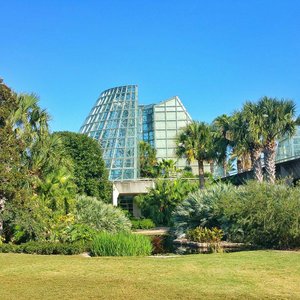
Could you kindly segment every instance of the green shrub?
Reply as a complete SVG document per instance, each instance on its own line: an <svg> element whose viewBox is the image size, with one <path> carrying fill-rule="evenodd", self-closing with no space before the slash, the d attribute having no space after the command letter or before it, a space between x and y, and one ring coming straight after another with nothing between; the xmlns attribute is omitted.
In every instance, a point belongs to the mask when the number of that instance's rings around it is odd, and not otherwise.
<svg viewBox="0 0 300 300"><path fill-rule="evenodd" d="M222 229L227 240L239 242L249 243L253 245L268 248L291 248L300 246L300 187L292 187L282 184L278 184L258 183L253 181L249 181L244 186L236 187L224 185L224 184L212 187L204 191L198 191L189 196L177 209L173 216L176 231L178 235L186 230L201 226L210 228L217 227Z"/></svg>
<svg viewBox="0 0 300 300"><path fill-rule="evenodd" d="M79 196L76 203L77 214L76 215L76 222L81 224L85 224L95 230L100 231L116 232L123 231L130 231L131 225L130 220L126 217L124 213L121 209L117 208L110 204L107 204L95 198L86 196Z"/></svg>
<svg viewBox="0 0 300 300"><path fill-rule="evenodd" d="M186 236L187 239L191 241L203 243L220 243L223 236L223 232L222 230L215 227L211 229L204 227L196 227L195 229L191 229L187 231Z"/></svg>
<svg viewBox="0 0 300 300"><path fill-rule="evenodd" d="M218 210L218 214L222 215L223 221L231 225L226 228L231 236L236 239L240 238L243 242L250 243L256 246L261 246L267 248L288 248L300 246L300 187L292 187L282 184L277 184L259 183L251 181L245 185L236 189L236 193L225 195L221 201Z"/></svg>
<svg viewBox="0 0 300 300"><path fill-rule="evenodd" d="M150 229L155 228L156 225L155 224L151 219L132 219L131 221L132 225L132 229Z"/></svg>
<svg viewBox="0 0 300 300"><path fill-rule="evenodd" d="M102 232L95 237L92 242L90 252L92 256L139 256L150 255L152 250L152 245L150 239L147 237L142 235L126 233L121 233L113 234L106 232Z"/></svg>
<svg viewBox="0 0 300 300"><path fill-rule="evenodd" d="M0 246L0 253L17 253L22 252L22 251L20 247L20 245L17 245L9 243L2 243Z"/></svg>
<svg viewBox="0 0 300 300"><path fill-rule="evenodd" d="M91 241L93 238L97 233L98 232L87 225L83 224L73 224L71 225L66 227L62 230L59 233L59 241L65 243L71 243L79 241L83 241L88 242L86 241Z"/></svg>
<svg viewBox="0 0 300 300"><path fill-rule="evenodd" d="M140 208L144 216L153 220L155 224L160 225L172 226L172 213L176 208L187 196L191 192L197 190L197 183L193 182L189 182L187 179L179 178L173 180L161 179L157 179L155 183L155 188L151 188L148 194L142 194L135 197L135 200Z"/></svg>
<svg viewBox="0 0 300 300"><path fill-rule="evenodd" d="M0 245L0 252L5 253L11 252L14 253L18 253L37 254L46 255L59 254L68 255L79 254L88 250L89 246L83 242L71 243L65 243L43 242L39 242L32 241L18 245L12 244L4 244Z"/></svg>
<svg viewBox="0 0 300 300"><path fill-rule="evenodd" d="M173 214L173 221L176 234L179 236L186 232L188 229L192 229L198 226L206 227L210 228L215 227L226 227L226 223L222 218L222 214L219 210L218 207L222 198L226 195L235 192L236 188L234 186L225 184L219 184L209 187L204 190L198 190L195 192L190 194L176 209Z"/></svg>

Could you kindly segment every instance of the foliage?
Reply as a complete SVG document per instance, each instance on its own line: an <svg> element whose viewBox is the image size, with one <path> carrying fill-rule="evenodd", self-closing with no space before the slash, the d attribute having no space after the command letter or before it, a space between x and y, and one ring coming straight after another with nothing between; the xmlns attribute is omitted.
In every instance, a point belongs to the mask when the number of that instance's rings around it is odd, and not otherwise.
<svg viewBox="0 0 300 300"><path fill-rule="evenodd" d="M0 252L5 253L13 252L14 253L40 254L45 255L61 254L66 255L70 255L79 254L84 252L88 250L88 245L82 242L72 243L65 243L43 242L39 242L32 241L18 245L12 244L4 244L0 245Z"/></svg>
<svg viewBox="0 0 300 300"><path fill-rule="evenodd" d="M209 162L215 158L215 151L213 151L213 137L211 127L207 124L203 122L198 122L194 121L186 126L180 133L177 138L176 142L177 146L176 153L178 157L185 157L189 163L194 160L198 161L199 181L199 185L202 190L205 185L204 170L204 161Z"/></svg>
<svg viewBox="0 0 300 300"><path fill-rule="evenodd" d="M194 228L197 226L205 226L209 228L216 226L222 229L226 238L232 241L238 241L269 248L287 248L300 246L300 187L290 187L283 184L274 185L266 183L258 183L250 180L246 185L239 187L234 187L222 185L199 193L194 193L189 197L179 206L174 214L174 223L178 234L182 233L184 229Z"/></svg>
<svg viewBox="0 0 300 300"><path fill-rule="evenodd" d="M155 228L156 225L155 224L151 219L132 219L131 221L132 225L132 229L150 229Z"/></svg>
<svg viewBox="0 0 300 300"><path fill-rule="evenodd" d="M71 243L81 241L88 242L86 241L91 241L93 238L97 233L98 232L87 225L83 224L73 224L69 226L64 228L60 233L59 238L60 241L66 243Z"/></svg>
<svg viewBox="0 0 300 300"><path fill-rule="evenodd" d="M217 228L218 227L212 227L214 228L210 229L206 227L200 227L200 226L193 229L188 230L186 234L186 238L191 241L203 243L219 243L221 240L223 236L223 232L222 230Z"/></svg>
<svg viewBox="0 0 300 300"><path fill-rule="evenodd" d="M1 147L0 156L0 235L7 236L7 225L5 222L3 214L8 203L25 201L31 194L31 190L26 186L27 178L26 176L27 172L26 168L23 164L21 154L24 149L24 143L15 135L14 126L10 121L10 116L15 113L17 106L17 95L10 90L0 79L0 143Z"/></svg>
<svg viewBox="0 0 300 300"><path fill-rule="evenodd" d="M142 141L139 144L139 153L140 173L140 177L143 178L152 178L156 177L156 172L155 167L157 163L156 154L156 149L153 148L149 143Z"/></svg>
<svg viewBox="0 0 300 300"><path fill-rule="evenodd" d="M96 230L101 231L115 232L124 231L129 231L131 227L131 223L122 210L113 206L114 205L104 203L96 198L85 196L79 196L76 201L76 222L78 223L87 225Z"/></svg>
<svg viewBox="0 0 300 300"><path fill-rule="evenodd" d="M89 196L96 197L107 203L111 202L111 198L112 188L111 184L108 180L108 174L102 156L102 151L98 142L87 136L82 134L70 132L57 132L54 134L60 137L67 153L72 159L74 166L74 181L77 187L79 194L85 194Z"/></svg>
<svg viewBox="0 0 300 300"><path fill-rule="evenodd" d="M92 256L141 256L150 255L152 251L152 246L151 242L149 238L143 235L134 234L126 233L122 233L113 234L106 232L102 232L97 235L93 240L91 246L91 250L90 252Z"/></svg>
<svg viewBox="0 0 300 300"><path fill-rule="evenodd" d="M144 216L149 218L153 220L155 224L160 225L171 225L172 221L171 217L173 212L179 203L180 204L189 193L197 189L197 185L188 181L187 179L177 179L172 180L164 179L157 179L155 183L155 187L150 189L148 194L142 195L142 194L134 198L141 209Z"/></svg>
<svg viewBox="0 0 300 300"><path fill-rule="evenodd" d="M224 195L233 192L235 188L230 185L220 183L209 187L205 190L199 190L192 193L177 207L173 214L174 226L177 235L181 235L185 232L190 229L196 228L198 226L206 227L210 228L215 227L220 227L222 224L222 228L226 227L226 223L221 223L221 218L217 211L217 207Z"/></svg>
<svg viewBox="0 0 300 300"><path fill-rule="evenodd" d="M243 234L242 240L259 246L280 248L299 247L300 243L300 187L290 187L283 184L274 185L265 183L261 184L253 182L248 182L245 186L238 188L236 194L232 194L224 198L221 204L221 208L224 219L233 224L233 235L238 227ZM229 233L232 234L232 229L229 227Z"/></svg>
<svg viewBox="0 0 300 300"><path fill-rule="evenodd" d="M156 173L156 177L160 177L167 178L176 177L176 174L178 171L176 167L176 163L174 160L170 159L163 159L159 161L158 161L156 165L154 167Z"/></svg>
<svg viewBox="0 0 300 300"><path fill-rule="evenodd" d="M294 134L296 130L296 125L299 125L299 119L295 120L296 111L296 107L295 103L291 100L287 100L283 99L280 100L275 98L264 97L259 100L257 104L260 110L261 115L263 120L262 129L262 139L264 147L264 158L267 180L271 183L275 183L275 174L276 170L275 167L276 145L276 140L281 138L285 136L290 136Z"/></svg>

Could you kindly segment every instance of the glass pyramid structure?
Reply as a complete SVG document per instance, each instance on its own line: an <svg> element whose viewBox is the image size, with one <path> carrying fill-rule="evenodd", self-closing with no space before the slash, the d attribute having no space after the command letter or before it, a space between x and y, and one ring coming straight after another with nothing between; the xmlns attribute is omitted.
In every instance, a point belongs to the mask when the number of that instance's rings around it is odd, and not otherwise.
<svg viewBox="0 0 300 300"><path fill-rule="evenodd" d="M107 168L109 172L109 179L113 181L120 180L119 181L137 179L139 176L139 167L138 163L139 159L138 147L139 141L143 140L151 144L157 151L157 159L172 159L176 161L178 167L184 168L187 164L184 159L177 160L175 153L175 139L178 132L190 122L191 118L178 97L176 96L157 104L145 105L138 105L138 89L137 85L128 85L109 89L102 92L80 130L80 132L89 136L99 141L103 150L103 157Z"/></svg>

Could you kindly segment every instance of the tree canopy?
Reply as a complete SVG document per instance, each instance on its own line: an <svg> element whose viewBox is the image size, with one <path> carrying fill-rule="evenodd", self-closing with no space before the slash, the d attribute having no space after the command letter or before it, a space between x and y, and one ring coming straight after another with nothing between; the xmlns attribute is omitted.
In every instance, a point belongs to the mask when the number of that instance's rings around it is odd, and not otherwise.
<svg viewBox="0 0 300 300"><path fill-rule="evenodd" d="M87 196L96 197L106 202L111 202L111 196L112 188L111 184L108 180L108 173L105 167L104 161L102 157L102 151L98 142L87 136L79 133L68 132L56 132L55 135L60 137L64 146L66 152L71 158L73 162L74 172L74 181L77 187L79 194L86 194Z"/></svg>

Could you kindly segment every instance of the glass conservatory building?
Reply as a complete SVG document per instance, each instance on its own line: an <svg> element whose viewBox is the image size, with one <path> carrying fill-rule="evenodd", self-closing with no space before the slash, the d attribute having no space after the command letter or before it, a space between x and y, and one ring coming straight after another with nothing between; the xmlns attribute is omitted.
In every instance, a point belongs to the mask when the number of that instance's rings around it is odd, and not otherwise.
<svg viewBox="0 0 300 300"><path fill-rule="evenodd" d="M141 140L148 142L157 150L157 159L172 159L177 161L177 166L181 168L187 166L186 160L182 159L177 160L175 153L175 138L180 129L191 122L191 118L178 97L176 96L157 104L147 105L138 105L138 89L137 85L127 85L106 90L102 92L80 130L80 132L98 140L102 147L103 151L103 156L106 166L109 171L109 179L113 181L135 179L139 178L138 151L138 145Z"/></svg>

